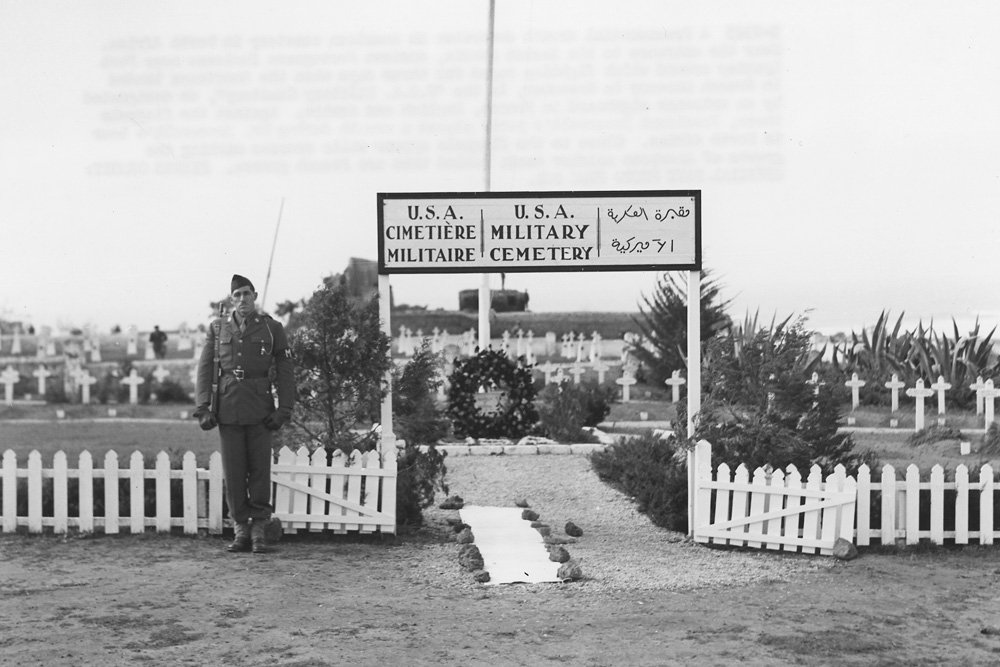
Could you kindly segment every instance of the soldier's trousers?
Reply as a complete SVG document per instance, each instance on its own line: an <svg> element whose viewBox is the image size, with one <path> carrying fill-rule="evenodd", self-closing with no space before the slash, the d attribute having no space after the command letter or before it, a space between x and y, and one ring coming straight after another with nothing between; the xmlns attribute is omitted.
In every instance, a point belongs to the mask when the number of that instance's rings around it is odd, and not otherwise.
<svg viewBox="0 0 1000 667"><path fill-rule="evenodd" d="M266 520L270 518L272 510L270 499L271 486L270 473L272 458L272 434L263 424L251 425L234 425L220 424L221 453L227 500L230 516L235 523L246 523L250 518Z"/></svg>

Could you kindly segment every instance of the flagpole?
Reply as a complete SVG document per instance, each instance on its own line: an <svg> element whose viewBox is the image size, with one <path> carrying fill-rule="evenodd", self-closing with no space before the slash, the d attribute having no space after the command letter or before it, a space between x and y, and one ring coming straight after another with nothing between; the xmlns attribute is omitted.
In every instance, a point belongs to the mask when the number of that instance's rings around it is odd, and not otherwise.
<svg viewBox="0 0 1000 667"><path fill-rule="evenodd" d="M491 192L491 156L492 122L493 72L494 48L495 14L495 0L490 0L489 7L487 78L485 156L485 192ZM489 347L491 335L489 318L491 305L490 273L482 273L478 300L479 308L478 318L479 332L479 347L482 351Z"/></svg>
<svg viewBox="0 0 1000 667"><path fill-rule="evenodd" d="M270 279L273 260L283 209L284 197L282 197L281 203L279 209L279 213L275 230L270 256L265 284L260 306L262 312L264 309L264 305L266 301L267 291Z"/></svg>

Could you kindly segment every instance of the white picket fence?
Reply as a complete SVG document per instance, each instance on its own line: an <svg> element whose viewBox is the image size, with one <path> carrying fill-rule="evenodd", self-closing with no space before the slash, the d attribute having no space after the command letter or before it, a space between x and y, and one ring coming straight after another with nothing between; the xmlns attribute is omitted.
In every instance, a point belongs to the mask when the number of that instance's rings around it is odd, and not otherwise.
<svg viewBox="0 0 1000 667"><path fill-rule="evenodd" d="M173 469L165 451L155 457L155 468L146 469L143 454L134 451L125 467L120 467L117 453L109 450L101 467L96 467L90 452L81 452L76 468L70 468L64 451L55 453L51 468L44 468L39 451L29 453L26 467L20 468L14 450L5 451L0 469L0 531L11 532L25 526L30 533L39 533L49 527L56 533L65 533L72 528L86 533L101 529L106 534L144 532L148 527L164 533L178 527L190 535L203 530L216 535L232 522L223 517L223 480L221 456L217 451L210 456L208 469L197 468L194 452L183 454L181 469ZM318 449L312 456L304 446L296 452L284 447L272 467L274 517L281 519L286 532L330 530L336 532L395 532L396 472L395 451L381 457L378 451L345 453L337 451L328 465L325 449ZM155 495L155 510L147 516L145 499L147 480L151 480ZM94 480L103 482L103 509L98 516ZM126 480L129 512L121 512L121 480ZM74 501L78 511L70 515L70 479L78 480ZM27 497L27 514L18 514L18 494L23 491ZM51 479L51 503L43 502L43 490ZM176 496L181 510L172 510Z"/></svg>
<svg viewBox="0 0 1000 667"><path fill-rule="evenodd" d="M946 481L944 470L940 465L933 466L928 481L920 481L921 473L916 465L907 466L904 480L897 479L896 470L890 465L884 466L878 481L873 481L869 467L864 465L859 468L857 483L858 509L856 544L860 546L869 545L874 539L883 544L891 544L899 540L912 545L925 538L938 545L947 539L959 544L968 544L974 541L982 545L991 544L1000 536L994 525L994 493L1000 486L994 478L993 468L987 463L980 469L977 481L971 480L969 470L965 465L956 466L953 479ZM922 529L920 519L920 496L929 497L929 520ZM873 500L879 508L880 520L877 527L873 527ZM978 504L978 521L973 522L971 508ZM946 519L953 528L945 531ZM946 491L950 497L954 491L954 499L946 499Z"/></svg>
<svg viewBox="0 0 1000 667"><path fill-rule="evenodd" d="M1000 486L989 463L980 469L977 481L970 478L968 467L959 464L952 479L946 480L943 467L934 465L927 481L922 481L917 465L909 465L904 478L899 480L892 465L884 466L879 477L873 480L869 466L861 466L856 479L845 475L841 465L825 481L818 466L812 468L807 480L791 465L785 471L758 469L751 475L743 464L732 474L727 464L720 464L714 474L703 462L694 487L694 539L699 542L829 554L837 537L843 537L862 547L872 544L918 544L923 538L940 545L949 539L956 544L993 544L1000 535L994 524L994 494Z"/></svg>

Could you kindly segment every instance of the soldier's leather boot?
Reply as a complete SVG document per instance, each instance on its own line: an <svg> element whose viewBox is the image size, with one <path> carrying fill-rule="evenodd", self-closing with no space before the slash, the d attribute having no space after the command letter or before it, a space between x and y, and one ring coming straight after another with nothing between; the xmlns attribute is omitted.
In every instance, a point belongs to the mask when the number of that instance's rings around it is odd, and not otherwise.
<svg viewBox="0 0 1000 667"><path fill-rule="evenodd" d="M250 536L253 553L267 553L266 526L267 520L255 519L252 524Z"/></svg>
<svg viewBox="0 0 1000 667"><path fill-rule="evenodd" d="M235 532L234 540L228 545L227 550L230 552L244 552L251 549L251 530L248 523L237 523L234 528Z"/></svg>

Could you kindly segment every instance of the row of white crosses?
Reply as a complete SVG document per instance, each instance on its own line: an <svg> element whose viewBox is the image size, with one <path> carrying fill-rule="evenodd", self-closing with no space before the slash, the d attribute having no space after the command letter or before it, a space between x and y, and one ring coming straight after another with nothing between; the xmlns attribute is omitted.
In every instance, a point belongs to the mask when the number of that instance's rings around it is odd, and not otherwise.
<svg viewBox="0 0 1000 667"><path fill-rule="evenodd" d="M597 332L593 332L588 345L586 336L581 333L574 337L571 333L563 334L559 348L559 356L581 362L588 360L592 362L601 357L603 353L601 335ZM537 357L534 332L520 329L513 333L506 330L501 334L500 349L511 358L525 357L528 364L534 364ZM431 352L439 353L449 345L456 345L464 356L474 356L477 344L476 329L471 329L456 337L451 335L445 330L435 328L426 337L430 342ZM426 336L421 329L414 331L402 325L396 345L397 353L406 356L412 356ZM548 332L544 338L546 354L550 356L556 353L558 342L555 332Z"/></svg>
<svg viewBox="0 0 1000 667"><path fill-rule="evenodd" d="M9 364L0 375L0 384L4 384L4 403L10 406L13 402L13 388L21 379L20 373ZM87 369L82 369L74 375L75 382L81 387L82 395L82 403L89 404L91 399L90 394L90 387L97 382L97 378L91 375ZM129 403L138 404L138 387L145 383L145 379L138 375L137 370L133 368L128 376L120 381L129 387ZM32 375L38 379L39 395L44 396L46 392L46 379L53 375L43 364ZM170 376L170 372L161 365L152 374L161 385L165 379ZM196 367L191 373L192 383L196 378Z"/></svg>
<svg viewBox="0 0 1000 667"><path fill-rule="evenodd" d="M922 378L917 380L915 387L904 390L906 395L915 399L915 431L924 429L924 401L937 394L937 413L943 416L946 412L945 393L953 387L940 374L938 379L927 388ZM976 382L968 387L976 392L977 415L985 415L985 425L986 429L993 422L994 412L994 400L1000 396L1000 389L995 388L992 380L983 381L982 377L978 377ZM891 391L891 412L896 413L899 408L899 390L905 388L905 383L899 379L897 374L893 374L891 380L883 385ZM867 383L859 379L857 373L853 373L851 379L844 384L852 389L852 412L859 406L859 390ZM817 374L813 373L813 384L818 382Z"/></svg>

